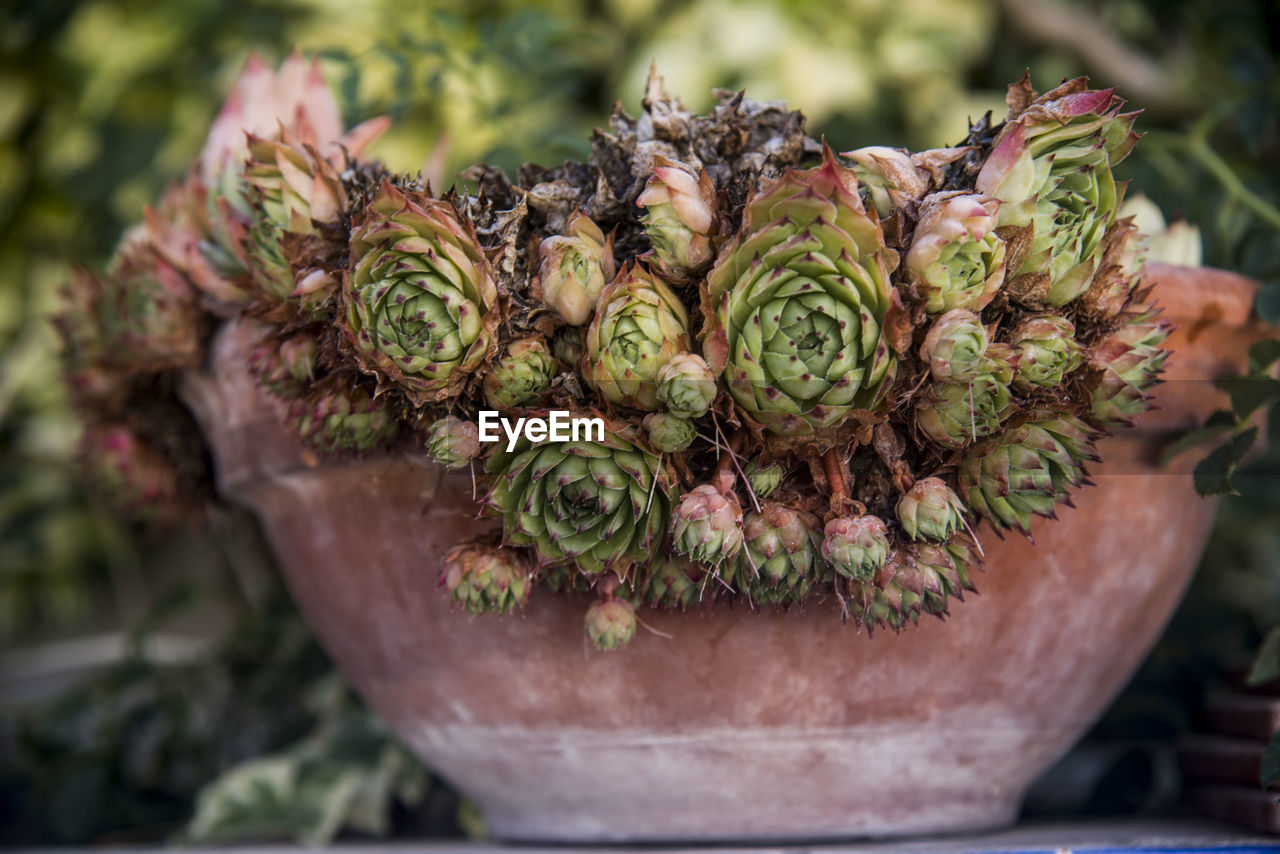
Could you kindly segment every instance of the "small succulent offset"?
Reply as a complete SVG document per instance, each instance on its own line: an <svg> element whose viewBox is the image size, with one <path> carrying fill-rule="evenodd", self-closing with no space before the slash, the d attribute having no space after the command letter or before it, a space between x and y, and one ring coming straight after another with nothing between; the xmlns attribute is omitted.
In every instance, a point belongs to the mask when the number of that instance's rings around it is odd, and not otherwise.
<svg viewBox="0 0 1280 854"><path fill-rule="evenodd" d="M785 607L828 597L859 627L900 629L947 610L976 586L980 524L1027 533L1087 480L1100 434L1131 424L1149 408L1171 330L1142 290L1136 228L1116 213L1123 191L1111 172L1137 139L1119 98L1074 79L1041 96L1024 80L1010 87L1005 122L978 121L960 146L918 153L871 145L840 155L804 134L803 116L738 96L695 116L651 79L641 119L617 111L588 163L522 171L528 187L482 169L477 191L442 194L359 156L386 123L375 119L346 133L317 67L292 58L278 74L252 63L214 127L199 163L122 242L104 277L78 271L60 320L73 400L95 423L85 446L104 465L97 480L137 506L171 502L179 486L169 460L129 431L130 413L203 359L207 334L231 314L262 327L250 372L264 390L285 402L289 425L314 456L390 453L387 460L433 464L474 478L502 532L452 549L439 582L454 606L475 615L519 611L535 590L596 598L585 611L585 636L600 650L632 642L645 609L686 609L721 600ZM481 442L478 418L488 408L527 418L566 412L604 425L603 433Z"/></svg>

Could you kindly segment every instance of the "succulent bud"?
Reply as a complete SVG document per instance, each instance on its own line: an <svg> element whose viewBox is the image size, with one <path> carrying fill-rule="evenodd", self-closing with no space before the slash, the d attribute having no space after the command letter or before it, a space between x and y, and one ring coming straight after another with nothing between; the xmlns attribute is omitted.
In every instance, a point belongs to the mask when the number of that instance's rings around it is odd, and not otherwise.
<svg viewBox="0 0 1280 854"><path fill-rule="evenodd" d="M702 357L692 353L680 353L673 357L657 374L657 393L659 401L674 415L683 418L694 419L705 415L714 401L717 393L715 378Z"/></svg>
<svg viewBox="0 0 1280 854"><path fill-rule="evenodd" d="M479 439L479 428L474 422L447 415L433 423L428 433L427 444L428 453L434 461L450 469L458 469L466 467L470 462L480 456L482 449Z"/></svg>
<svg viewBox="0 0 1280 854"><path fill-rule="evenodd" d="M932 440L947 447L959 448L998 431L1003 422L1013 411L1013 403L1008 387L1012 371L1005 365L1000 365L995 372L985 370L967 384L945 383L932 386L934 401L919 408L916 413L918 427ZM987 360L987 369L992 368L992 360Z"/></svg>
<svg viewBox="0 0 1280 854"><path fill-rule="evenodd" d="M889 554L889 544L887 528L882 520L872 514L858 517L838 517L826 523L821 550L823 558L840 574L853 579L870 580L878 568L883 565Z"/></svg>
<svg viewBox="0 0 1280 854"><path fill-rule="evenodd" d="M696 429L692 422L668 413L649 413L642 420L650 445L660 453L674 453L682 451L689 447L696 435Z"/></svg>
<svg viewBox="0 0 1280 854"><path fill-rule="evenodd" d="M584 331L581 327L566 326L558 329L551 339L551 351L558 361L558 369L563 371L578 372L585 352Z"/></svg>
<svg viewBox="0 0 1280 854"><path fill-rule="evenodd" d="M1045 315L1024 320L1012 331L1011 340L1017 356L1013 386L1024 393L1039 387L1051 388L1060 385L1066 377L1084 362L1080 346L1075 340L1075 326L1069 319L1057 315Z"/></svg>
<svg viewBox="0 0 1280 854"><path fill-rule="evenodd" d="M931 326L920 348L920 356L929 364L932 377L939 382L969 383L986 367L985 358L988 341L986 330L977 315L965 309L955 309L939 317Z"/></svg>
<svg viewBox="0 0 1280 854"><path fill-rule="evenodd" d="M920 199L927 190L927 182L916 168L909 153L903 150L880 146L870 146L841 154L856 161L855 170L860 185L869 195L878 216L882 218L889 216L893 209L903 207L906 202Z"/></svg>
<svg viewBox="0 0 1280 854"><path fill-rule="evenodd" d="M112 507L126 515L148 523L174 522L181 514L182 493L176 468L161 451L130 428L119 424L90 424L80 440L80 453L89 487L102 494Z"/></svg>
<svg viewBox="0 0 1280 854"><path fill-rule="evenodd" d="M626 601L614 597L594 602L588 609L585 616L585 629L587 636L596 648L603 651L611 651L627 644L634 635L637 623L634 608Z"/></svg>
<svg viewBox="0 0 1280 854"><path fill-rule="evenodd" d="M703 484L698 486L684 495L672 515L672 538L675 551L707 565L716 565L733 558L738 552L743 543L742 512L735 495L724 496L712 486Z"/></svg>
<svg viewBox="0 0 1280 854"><path fill-rule="evenodd" d="M447 592L453 604L464 608L473 615L485 613L506 614L524 606L528 599L531 586L529 568L524 556L516 550L485 544L469 544L455 547L446 555L439 583Z"/></svg>
<svg viewBox="0 0 1280 854"><path fill-rule="evenodd" d="M648 411L658 409L657 376L660 370L677 355L689 351L688 315L684 305L665 283L640 266L631 266L622 271L601 295L599 308L586 334L587 352L582 371L585 378L602 395L612 402Z"/></svg>
<svg viewBox="0 0 1280 854"><path fill-rule="evenodd" d="M1093 391L1091 415L1108 426L1132 426L1135 418L1150 408L1148 391L1155 385L1168 353L1162 346L1173 328L1172 323L1157 318L1153 312L1135 317L1095 345L1089 356L1091 366L1102 373L1102 379Z"/></svg>
<svg viewBox="0 0 1280 854"><path fill-rule="evenodd" d="M958 478L961 497L975 513L985 518L995 527L1009 527L1029 534L1031 515L1053 516L1055 503L1084 480L1083 461L1096 458L1092 442L1094 431L1078 419L1068 416L1057 416L1028 422L1002 434L992 443L970 450L961 462Z"/></svg>
<svg viewBox="0 0 1280 854"><path fill-rule="evenodd" d="M797 511L781 503L769 502L758 512L749 513L744 524L745 547L740 562L740 573L748 579L747 590L758 602L783 604L803 598L819 578L822 568L819 564L815 530L817 520L808 514Z"/></svg>
<svg viewBox="0 0 1280 854"><path fill-rule="evenodd" d="M963 517L966 509L964 504L941 478L931 477L917 481L899 500L896 510L898 518L908 536L914 540L925 538L945 542L958 530L963 527Z"/></svg>
<svg viewBox="0 0 1280 854"><path fill-rule="evenodd" d="M589 322L605 286L613 279L615 268L612 247L612 237L607 238L591 219L579 210L568 220L567 235L552 235L542 240L540 275L544 302L572 325L580 326Z"/></svg>
<svg viewBox="0 0 1280 854"><path fill-rule="evenodd" d="M545 340L537 337L514 340L508 345L505 353L484 377L483 390L486 402L495 409L508 410L528 404L549 388L556 373L555 360Z"/></svg>
<svg viewBox="0 0 1280 854"><path fill-rule="evenodd" d="M637 205L647 209L644 220L652 251L653 264L663 274L674 277L703 271L714 257L710 239L716 220L716 199L714 185L704 168L699 176L685 164L669 161L659 155L654 158L654 168L644 190L637 199Z"/></svg>
<svg viewBox="0 0 1280 854"><path fill-rule="evenodd" d="M756 461L751 461L746 465L744 473L748 484L753 494L758 498L763 498L773 493L781 484L786 473L783 467L779 465L762 466Z"/></svg>
<svg viewBox="0 0 1280 854"><path fill-rule="evenodd" d="M315 375L317 344L314 336L304 333L292 336L279 343L268 341L259 346L250 356L250 368L260 383L272 394L286 399L298 397L305 392Z"/></svg>
<svg viewBox="0 0 1280 854"><path fill-rule="evenodd" d="M389 444L398 433L399 424L382 404L376 401L363 389L344 388L338 385L331 385L296 403L290 411L289 421L296 434L306 443L326 453L335 454L350 451L361 453Z"/></svg>
<svg viewBox="0 0 1280 854"><path fill-rule="evenodd" d="M656 607L664 606L685 609L697 599L699 588L694 578L699 577L700 573L693 564L681 559L660 555L652 562L649 575L644 586L644 596L649 603Z"/></svg>
<svg viewBox="0 0 1280 854"><path fill-rule="evenodd" d="M925 300L926 310L933 314L959 308L979 311L992 300L1004 281L1006 246L995 233L995 214L1000 203L982 196L957 193L939 193L927 197L906 258L906 267L917 290Z"/></svg>

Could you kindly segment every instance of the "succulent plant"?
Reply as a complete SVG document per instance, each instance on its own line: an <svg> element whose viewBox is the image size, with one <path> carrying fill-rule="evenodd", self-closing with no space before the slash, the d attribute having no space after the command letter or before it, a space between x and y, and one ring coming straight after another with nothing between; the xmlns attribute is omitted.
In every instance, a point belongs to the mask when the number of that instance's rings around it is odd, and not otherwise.
<svg viewBox="0 0 1280 854"><path fill-rule="evenodd" d="M451 203L414 192L403 192L385 180L354 226L350 237L350 267L344 279L345 331L359 355L363 368L387 379L417 404L439 402L454 394L491 352L495 341L497 291L492 272L469 223L461 217Z"/></svg>
<svg viewBox="0 0 1280 854"><path fill-rule="evenodd" d="M745 477L750 490L757 498L764 498L775 492L782 483L786 473L785 469L779 464L761 465L758 461L752 460L746 466L744 472Z"/></svg>
<svg viewBox="0 0 1280 854"><path fill-rule="evenodd" d="M1132 128L1136 114L1119 112L1123 102L1114 96L1114 90L1089 91L1084 77L1072 80L1037 98L1025 79L1011 90L1011 97L1028 103L1005 124L975 181L977 190L1002 202L996 218L997 226L1023 228L1031 245L1017 267L1008 271L1011 295L1031 307L1066 305L1087 290L1094 276L1105 234L1114 222L1122 194L1111 169L1128 154L1137 138Z"/></svg>
<svg viewBox="0 0 1280 854"><path fill-rule="evenodd" d="M643 191L637 199L637 205L646 209L644 224L651 246L652 265L663 275L678 278L704 271L714 257L711 240L717 216L715 186L704 168L699 175L685 164L670 161L658 154L654 159L653 170Z"/></svg>
<svg viewBox="0 0 1280 854"><path fill-rule="evenodd" d="M289 415L289 422L296 435L307 444L325 453L336 454L347 452L365 453L379 447L389 446L399 433L400 425L386 408L362 388L345 386L338 382L330 382L292 405Z"/></svg>
<svg viewBox="0 0 1280 854"><path fill-rule="evenodd" d="M700 356L690 353L678 353L657 372L657 395L660 402L673 415L688 419L703 417L710 408L717 394L716 380L705 361Z"/></svg>
<svg viewBox="0 0 1280 854"><path fill-rule="evenodd" d="M1090 365L1102 375L1092 394L1090 415L1106 426L1131 426L1136 417L1150 408L1148 393L1157 381L1168 352L1160 347L1173 329L1172 324L1149 312L1134 316L1126 323L1094 346L1089 354Z"/></svg>
<svg viewBox="0 0 1280 854"><path fill-rule="evenodd" d="M895 362L881 330L890 301L889 271L896 261L885 245L878 221L865 213L854 172L839 165L828 149L820 166L806 171L791 170L748 203L741 232L722 251L705 284L706 321L704 355L714 374L722 375L735 400L749 416L775 433L806 433L839 425L855 407L872 407L881 396Z"/></svg>
<svg viewBox="0 0 1280 854"><path fill-rule="evenodd" d="M388 127L389 119L373 119L351 130L330 149L329 159L322 156L315 146L298 140L287 128L281 128L277 138L249 135L248 156L243 175L244 197L250 211L243 244L251 275L258 292L272 303L294 297L308 310L314 310L333 298L340 284L330 260L345 251L347 235L340 221L348 201L340 172Z"/></svg>
<svg viewBox="0 0 1280 854"><path fill-rule="evenodd" d="M595 602L588 608L585 618L585 629L587 637L597 649L604 651L612 651L629 643L634 635L637 623L634 608L631 604L621 599L611 597Z"/></svg>
<svg viewBox="0 0 1280 854"><path fill-rule="evenodd" d="M568 234L549 236L542 241L540 275L544 301L571 325L580 326L590 322L604 288L614 278L615 266L611 237L606 238L598 226L580 210L568 220Z"/></svg>
<svg viewBox="0 0 1280 854"><path fill-rule="evenodd" d="M1093 446L1094 431L1084 422L1072 416L1060 415L1040 420L1031 420L1000 435L994 442L973 448L963 457L959 472L960 496L970 508L997 528L1008 527L1029 535L1032 515L1053 517L1055 503L1065 497L1068 490L1085 482L1084 462L1097 459Z"/></svg>
<svg viewBox="0 0 1280 854"><path fill-rule="evenodd" d="M951 539L952 535L964 527L965 505L945 481L937 477L930 477L919 480L900 498L896 509L897 517L905 532L912 540L928 539L945 542Z"/></svg>
<svg viewBox="0 0 1280 854"><path fill-rule="evenodd" d="M658 409L658 375L662 368L677 355L689 351L688 313L679 299L664 282L639 265L630 265L601 294L599 308L586 333L586 353L582 367L583 376L603 396L611 402L647 411Z"/></svg>
<svg viewBox="0 0 1280 854"><path fill-rule="evenodd" d="M669 607L684 610L697 601L699 594L699 586L695 579L702 574L693 563L681 558L660 555L651 563L648 577L644 583L642 596L652 607Z"/></svg>
<svg viewBox="0 0 1280 854"><path fill-rule="evenodd" d="M953 309L935 320L931 325L920 348L920 356L929 366L932 377L939 382L969 383L988 368L987 350L989 341L986 330L977 314L965 309Z"/></svg>
<svg viewBox="0 0 1280 854"><path fill-rule="evenodd" d="M495 409L508 410L527 405L535 400L549 388L556 373L555 359L545 340L537 337L512 340L501 358L489 368L483 383L483 391L486 402Z"/></svg>
<svg viewBox="0 0 1280 854"><path fill-rule="evenodd" d="M79 450L90 488L103 496L112 508L127 516L152 524L171 523L181 518L185 501L177 470L165 454L130 427L119 423L90 423L81 437Z"/></svg>
<svg viewBox="0 0 1280 854"><path fill-rule="evenodd" d="M1053 388L1061 385L1065 378L1083 363L1082 347L1075 339L1075 326L1068 318L1057 315L1044 315L1029 318L1019 323L1010 336L1016 356L1016 370L1013 382L1014 388L1025 393L1038 388Z"/></svg>
<svg viewBox="0 0 1280 854"><path fill-rule="evenodd" d="M437 463L449 469L459 469L464 468L481 455L482 447L479 438L479 428L475 422L451 416L447 416L434 421L429 430L427 440L427 450L430 457Z"/></svg>
<svg viewBox="0 0 1280 854"><path fill-rule="evenodd" d="M983 371L968 384L952 383L937 383L932 386L932 401L919 407L916 413L917 424L923 433L935 442L946 447L959 448L997 432L1006 418L1013 412L1013 404L1008 385L1012 377L1012 372L1007 365L993 365L989 359Z"/></svg>
<svg viewBox="0 0 1280 854"><path fill-rule="evenodd" d="M931 313L941 313L957 309L980 310L992 300L1004 282L1007 248L996 232L996 213L1000 204L992 198L960 192L944 192L923 199L921 216L904 263L911 283L924 300L926 310Z"/></svg>
<svg viewBox="0 0 1280 854"><path fill-rule="evenodd" d="M696 428L689 420L667 413L650 413L644 416L642 423L650 445L656 450L662 453L677 453L688 448L696 436Z"/></svg>
<svg viewBox="0 0 1280 854"><path fill-rule="evenodd" d="M841 576L861 580L870 580L878 568L883 565L889 555L890 547L887 528L881 519L873 515L863 515L856 517L837 517L826 523L821 549L822 556Z"/></svg>
<svg viewBox="0 0 1280 854"><path fill-rule="evenodd" d="M579 327L566 326L558 329L551 339L551 349L558 362L558 370L576 372L579 368L585 353L584 330Z"/></svg>
<svg viewBox="0 0 1280 854"><path fill-rule="evenodd" d="M723 496L713 485L698 485L683 496L672 514L672 541L675 552L707 565L717 565L734 559L743 543L743 515L737 499L732 493Z"/></svg>
<svg viewBox="0 0 1280 854"><path fill-rule="evenodd" d="M737 578L746 583L748 591L757 602L782 603L803 599L813 583L819 580L824 568L819 559L815 519L782 503L767 501L759 512L748 512L743 523L744 547L739 558Z"/></svg>
<svg viewBox="0 0 1280 854"><path fill-rule="evenodd" d="M475 615L486 613L506 614L524 606L529 597L531 585L529 567L519 551L486 543L463 544L451 550L445 557L439 583L449 596L452 603Z"/></svg>
<svg viewBox="0 0 1280 854"><path fill-rule="evenodd" d="M661 461L616 432L606 432L602 441L549 442L491 456L488 468L493 484L488 501L503 517L506 538L510 543L534 547L541 564L575 563L582 572L594 575L610 569L625 573L632 563L645 564L666 533L674 478Z"/></svg>
<svg viewBox="0 0 1280 854"><path fill-rule="evenodd" d="M101 290L100 314L105 358L116 365L131 371L154 372L197 366L202 354L202 319L195 293L181 274L155 253L145 229L136 226L124 236L108 268Z"/></svg>
<svg viewBox="0 0 1280 854"><path fill-rule="evenodd" d="M105 412L116 412L123 403L129 391L129 378L110 364L110 349L103 329L101 312L104 284L101 278L88 270L72 269L69 283L61 293L62 303L61 311L52 319L61 337L63 376L75 405L89 410L98 409Z"/></svg>
<svg viewBox="0 0 1280 854"><path fill-rule="evenodd" d="M919 200L928 189L928 182L914 164L910 153L903 150L881 146L869 146L841 154L855 161L855 172L862 190L869 198L879 217L884 218L890 216L895 209L901 208L908 202Z"/></svg>
<svg viewBox="0 0 1280 854"><path fill-rule="evenodd" d="M271 340L265 341L255 349L250 358L250 367L258 381L271 393L284 399L297 398L303 394L316 376L317 342L315 336L300 332L281 341Z"/></svg>

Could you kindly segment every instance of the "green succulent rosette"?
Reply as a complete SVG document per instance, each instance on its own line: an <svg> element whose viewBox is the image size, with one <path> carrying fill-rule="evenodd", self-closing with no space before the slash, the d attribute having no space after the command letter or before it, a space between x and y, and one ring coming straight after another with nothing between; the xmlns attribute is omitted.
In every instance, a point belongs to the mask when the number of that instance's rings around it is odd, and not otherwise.
<svg viewBox="0 0 1280 854"><path fill-rule="evenodd" d="M556 374L556 360L545 340L537 337L514 340L508 345L504 354L496 363L490 366L483 382L483 392L487 403L495 409L508 410L527 405L536 399L549 388Z"/></svg>
<svg viewBox="0 0 1280 854"><path fill-rule="evenodd" d="M893 374L894 358L881 331L891 300L889 272L897 258L885 245L878 220L863 209L854 172L839 165L828 150L821 165L806 171L791 170L748 203L742 230L721 252L704 285L704 357L748 416L777 434L805 434L839 425L854 408L874 408Z"/></svg>
<svg viewBox="0 0 1280 854"><path fill-rule="evenodd" d="M275 396L285 399L297 398L304 394L315 376L317 352L317 340L312 334L300 333L280 341L272 340L265 341L250 355L250 368L259 383Z"/></svg>
<svg viewBox="0 0 1280 854"><path fill-rule="evenodd" d="M665 607L683 610L698 601L699 593L699 585L695 578L701 577L703 573L691 562L680 558L660 555L654 559L641 591L643 597L652 607Z"/></svg>
<svg viewBox="0 0 1280 854"><path fill-rule="evenodd" d="M441 465L453 470L465 468L481 455L483 449L479 439L479 428L475 422L451 416L446 416L434 422L429 429L427 437L427 451L432 460Z"/></svg>
<svg viewBox="0 0 1280 854"><path fill-rule="evenodd" d="M487 501L503 518L506 541L535 548L540 565L574 564L585 574L596 575L612 568L624 574L631 564L646 564L665 537L675 485L674 476L658 458L629 441L622 431L607 431L601 441L546 442L492 455L486 468L494 485Z"/></svg>
<svg viewBox="0 0 1280 854"><path fill-rule="evenodd" d="M704 271L714 256L710 237L715 227L717 212L715 187L704 168L699 175L686 164L670 161L658 154L644 190L637 199L637 205L646 209L643 219L651 247L652 264L665 276L681 278Z"/></svg>
<svg viewBox="0 0 1280 854"><path fill-rule="evenodd" d="M969 383L990 366L987 357L988 339L987 332L978 315L964 309L954 309L936 319L931 325L920 348L920 356L929 365L931 374L937 382Z"/></svg>
<svg viewBox="0 0 1280 854"><path fill-rule="evenodd" d="M1067 375L1078 369L1084 360L1081 346L1075 339L1075 326L1068 318L1057 315L1045 315L1027 319L1019 324L1010 335L1016 359L1016 370L1013 384L1014 388L1025 393L1040 388L1053 388L1061 385Z"/></svg>
<svg viewBox="0 0 1280 854"><path fill-rule="evenodd" d="M198 366L202 353L202 318L195 292L184 277L155 252L144 228L136 226L124 236L101 282L99 316L103 359L127 371L157 372Z"/></svg>
<svg viewBox="0 0 1280 854"><path fill-rule="evenodd" d="M762 604L783 604L803 600L826 569L819 557L818 535L814 529L817 523L810 515L777 502L766 502L759 512L749 511L743 522L744 545L738 561L736 578L753 600Z"/></svg>
<svg viewBox="0 0 1280 854"><path fill-rule="evenodd" d="M695 354L682 353L673 357L657 374L657 392L659 400L672 415L687 419L701 418L710 409L718 390L714 376L703 359Z"/></svg>
<svg viewBox="0 0 1280 854"><path fill-rule="evenodd" d="M842 576L862 580L870 580L877 569L885 563L891 550L887 528L880 518L870 514L857 517L838 517L831 520L825 526L821 552L824 559Z"/></svg>
<svg viewBox="0 0 1280 854"><path fill-rule="evenodd" d="M960 495L969 508L997 528L1011 528L1028 535L1032 515L1053 517L1055 504L1085 480L1084 462L1098 459L1093 448L1094 431L1080 419L1065 414L1031 421L1003 433L992 442L971 449L962 460L958 476Z"/></svg>
<svg viewBox="0 0 1280 854"><path fill-rule="evenodd" d="M460 216L452 204L417 192L405 192L384 181L352 231L350 249L351 266L344 279L345 331L358 354L363 368L393 383L417 405L438 402L454 395L489 355L495 343L497 291L493 274L468 221Z"/></svg>
<svg viewBox="0 0 1280 854"><path fill-rule="evenodd" d="M996 215L1000 203L985 196L953 192L930 195L922 203L922 212L906 256L905 265L910 282L930 313L940 313L958 309L979 311L993 299L1003 283L1005 275L1007 247L996 233Z"/></svg>
<svg viewBox="0 0 1280 854"><path fill-rule="evenodd" d="M642 421L650 446L661 453L675 453L686 450L697 436L696 429L692 422L668 413L650 413L645 415Z"/></svg>
<svg viewBox="0 0 1280 854"><path fill-rule="evenodd" d="M926 436L941 445L952 448L963 447L998 431L1015 409L1009 387L1012 373L1006 364L994 365L988 360L987 369L968 383L935 383L931 388L932 400L920 406L916 412L916 424Z"/></svg>
<svg viewBox="0 0 1280 854"><path fill-rule="evenodd" d="M588 608L584 620L585 631L588 638L597 649L603 651L613 651L629 643L634 636L637 624L634 607L623 599L609 598L594 603Z"/></svg>
<svg viewBox="0 0 1280 854"><path fill-rule="evenodd" d="M388 410L363 389L331 382L320 388L314 389L308 397L294 403L290 410L289 422L296 435L307 444L325 453L336 454L347 452L364 453L390 444L398 435L400 426Z"/></svg>
<svg viewBox="0 0 1280 854"><path fill-rule="evenodd" d="M597 225L581 211L576 211L567 222L567 234L549 236L540 243L540 281L544 301L573 326L582 326L590 321L604 288L614 276L615 268L612 237L606 237Z"/></svg>
<svg viewBox="0 0 1280 854"><path fill-rule="evenodd" d="M1122 102L1112 90L1088 90L1085 78L1076 78L1037 98L1026 78L1010 89L1010 104L1020 108L1004 126L976 179L976 190L1002 202L996 218L998 227L1022 230L1018 240L1029 246L1008 272L1010 293L1019 301L1030 306L1064 306L1088 290L1096 271L1107 232L1115 221L1123 190L1114 179L1112 168L1128 154L1138 136L1131 130L1137 113L1120 113Z"/></svg>
<svg viewBox="0 0 1280 854"><path fill-rule="evenodd" d="M920 479L902 497L897 504L896 513L904 531L912 540L926 539L945 542L964 527L965 505L942 479L935 477Z"/></svg>
<svg viewBox="0 0 1280 854"><path fill-rule="evenodd" d="M473 615L486 614L507 614L524 607L528 599L532 584L528 567L522 556L516 551L489 544L464 544L453 549L446 555L439 583L449 596L452 603Z"/></svg>
<svg viewBox="0 0 1280 854"><path fill-rule="evenodd" d="M734 559L743 543L742 512L736 497L732 493L723 496L714 486L704 484L697 486L683 496L672 515L672 542L674 551L702 564L717 565Z"/></svg>
<svg viewBox="0 0 1280 854"><path fill-rule="evenodd" d="M1089 353L1090 366L1101 375L1091 395L1090 416L1108 427L1132 426L1135 418L1151 408L1149 391L1156 384L1169 351L1162 346L1173 329L1172 324L1159 318L1152 311L1130 317L1126 323L1095 345Z"/></svg>
<svg viewBox="0 0 1280 854"><path fill-rule="evenodd" d="M647 411L658 409L658 374L678 354L688 352L690 344L688 314L681 301L664 282L639 265L632 265L623 270L601 295L597 311L587 331L582 373L592 387L610 402Z"/></svg>
<svg viewBox="0 0 1280 854"><path fill-rule="evenodd" d="M751 493L757 498L763 498L768 496L778 489L781 485L786 475L786 470L779 464L763 465L754 459L745 466L744 474Z"/></svg>

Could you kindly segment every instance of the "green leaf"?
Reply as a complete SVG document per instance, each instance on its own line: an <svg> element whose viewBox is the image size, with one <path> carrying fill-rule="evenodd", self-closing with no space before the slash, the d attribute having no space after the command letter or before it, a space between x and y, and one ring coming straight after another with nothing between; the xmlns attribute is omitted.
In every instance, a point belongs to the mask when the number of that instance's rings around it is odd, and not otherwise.
<svg viewBox="0 0 1280 854"><path fill-rule="evenodd" d="M1236 493L1231 478L1242 459L1247 455L1256 440L1258 431L1256 427L1251 427L1233 438L1215 450L1196 466L1194 473L1195 488L1201 496L1207 496Z"/></svg>
<svg viewBox="0 0 1280 854"><path fill-rule="evenodd" d="M1249 349L1249 374L1262 374L1268 371L1280 358L1280 338L1267 338L1254 343Z"/></svg>
<svg viewBox="0 0 1280 854"><path fill-rule="evenodd" d="M1280 398L1280 381L1265 376L1248 375L1221 380L1216 384L1230 394L1233 412L1240 421L1245 421L1256 411Z"/></svg>
<svg viewBox="0 0 1280 854"><path fill-rule="evenodd" d="M1272 737L1266 749L1262 760L1259 777L1260 784L1264 787L1269 787L1280 782L1280 732L1276 732Z"/></svg>
<svg viewBox="0 0 1280 854"><path fill-rule="evenodd" d="M1276 627L1268 633L1256 657L1247 679L1247 684L1252 685L1264 684L1280 677L1280 627Z"/></svg>
<svg viewBox="0 0 1280 854"><path fill-rule="evenodd" d="M1188 431L1168 444L1162 452L1159 462L1160 467L1166 467L1177 457L1186 451L1209 441L1223 436L1236 429L1237 423L1232 413L1225 410L1220 410L1210 415L1203 427Z"/></svg>

